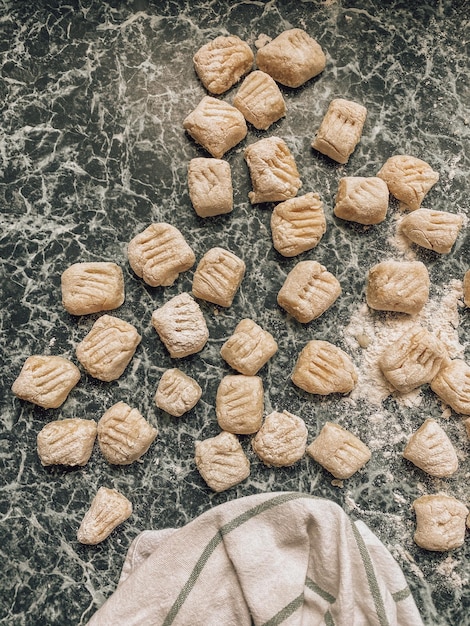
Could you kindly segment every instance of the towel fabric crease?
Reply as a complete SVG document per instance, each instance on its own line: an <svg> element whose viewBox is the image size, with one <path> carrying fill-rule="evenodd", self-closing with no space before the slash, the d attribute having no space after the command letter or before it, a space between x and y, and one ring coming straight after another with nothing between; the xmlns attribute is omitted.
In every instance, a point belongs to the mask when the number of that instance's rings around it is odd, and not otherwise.
<svg viewBox="0 0 470 626"><path fill-rule="evenodd" d="M133 542L128 552L116 591L92 617L88 626L277 626L419 626L423 624L400 567L377 537L361 522L354 523L339 506L328 500L293 492L279 492L244 497L215 507L181 528L142 532Z"/></svg>

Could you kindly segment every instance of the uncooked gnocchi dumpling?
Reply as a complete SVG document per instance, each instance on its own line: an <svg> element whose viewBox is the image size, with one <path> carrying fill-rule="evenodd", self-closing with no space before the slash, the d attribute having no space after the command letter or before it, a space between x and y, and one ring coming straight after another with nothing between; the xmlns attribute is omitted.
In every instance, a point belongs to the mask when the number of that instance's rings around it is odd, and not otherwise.
<svg viewBox="0 0 470 626"><path fill-rule="evenodd" d="M321 46L302 29L294 28L285 31L257 51L256 62L259 69L271 75L275 80L283 85L294 88L298 87L322 72L326 64L326 58Z"/></svg>
<svg viewBox="0 0 470 626"><path fill-rule="evenodd" d="M247 128L244 116L237 108L222 100L217 99L210 96L205 96L198 105L183 121L183 127L193 139L210 153L214 157L220 159L228 151L244 139L247 133Z"/></svg>
<svg viewBox="0 0 470 626"><path fill-rule="evenodd" d="M221 429L235 434L252 434L259 430L262 422L264 402L264 393L262 380L259 376L227 375L220 381L216 396L216 413L218 422Z"/></svg>
<svg viewBox="0 0 470 626"><path fill-rule="evenodd" d="M208 329L203 314L199 305L188 293L182 293L172 298L161 307L155 310L152 315L152 324L170 354L171 358L182 358L200 351L205 345L209 336Z"/></svg>
<svg viewBox="0 0 470 626"><path fill-rule="evenodd" d="M271 227L273 243L276 250L285 257L293 257L313 248L318 244L326 230L326 221L322 202L319 195L315 193L308 193L302 196L289 199L276 205L273 211L271 219Z"/></svg>
<svg viewBox="0 0 470 626"><path fill-rule="evenodd" d="M246 479L250 473L250 464L236 435L223 430L218 436L201 441L196 441L195 446L195 459L196 465L202 477L210 488L216 492L220 492L228 489Z"/></svg>
<svg viewBox="0 0 470 626"><path fill-rule="evenodd" d="M243 278L245 271L245 263L241 259L231 252L225 249L218 247L214 247L207 252L200 261L194 274L193 280L192 291L195 297L225 307L230 306Z"/></svg>
<svg viewBox="0 0 470 626"><path fill-rule="evenodd" d="M246 147L244 153L245 159L249 168L253 190L248 195L252 204L267 202L274 202L283 201L295 197L298 191L302 185L294 158L287 145L283 139L274 136L262 139Z"/></svg>
<svg viewBox="0 0 470 626"><path fill-rule="evenodd" d="M368 110L363 106L354 102L342 99L334 99L331 102L312 143L312 147L322 153L341 164L345 164L356 147L360 139Z"/></svg>
<svg viewBox="0 0 470 626"><path fill-rule="evenodd" d="M464 361L459 359L455 359L441 369L431 383L431 389L447 404L457 413L465 415L470 415L470 366Z"/></svg>
<svg viewBox="0 0 470 626"><path fill-rule="evenodd" d="M118 402L106 411L99 421L97 430L99 446L103 455L109 463L119 465L129 465L145 454L158 434L158 430L148 423L138 410L122 402Z"/></svg>
<svg viewBox="0 0 470 626"><path fill-rule="evenodd" d="M99 543L106 539L116 527L129 518L132 513L132 504L127 498L116 490L104 487L100 487L92 501L90 508L85 515L77 532L77 538L80 543L90 545L94 545Z"/></svg>
<svg viewBox="0 0 470 626"><path fill-rule="evenodd" d="M310 340L300 353L292 374L292 382L300 388L312 394L327 395L333 393L348 393L353 389L357 381L357 372L349 356L338 347L326 341L318 340Z"/></svg>
<svg viewBox="0 0 470 626"><path fill-rule="evenodd" d="M135 274L151 286L169 286L173 284L181 272L188 270L195 262L195 255L179 230L170 224L164 223L153 223L129 242L127 251L129 262Z"/></svg>
<svg viewBox="0 0 470 626"><path fill-rule="evenodd" d="M423 327L415 326L408 330L391 345L386 348L378 362L381 371L394 388L401 392L406 393L424 384L431 382L445 362L449 362L447 350L443 343L434 335Z"/></svg>
<svg viewBox="0 0 470 626"><path fill-rule="evenodd" d="M432 551L445 551L457 548L463 545L465 539L466 521L469 510L462 502L453 497L441 493L430 495L425 495L418 498L412 503L416 516L416 531L414 535L414 540L419 547Z"/></svg>
<svg viewBox="0 0 470 626"><path fill-rule="evenodd" d="M369 270L366 291L366 299L369 307L376 310L401 312L413 315L418 313L427 302L429 295L430 281L427 267L420 261L385 261L375 265Z"/></svg>
<svg viewBox="0 0 470 626"><path fill-rule="evenodd" d="M247 376L254 376L277 351L278 347L277 343L272 335L267 331L263 329L251 319L243 319L238 324L232 336L225 342L221 348L220 353L223 359L234 369Z"/></svg>
<svg viewBox="0 0 470 626"><path fill-rule="evenodd" d="M443 211L437 211L428 209L420 208L405 216L400 225L400 232L413 242L420 246L441 254L446 254L450 252L456 240L463 223L463 216Z"/></svg>
<svg viewBox="0 0 470 626"><path fill-rule="evenodd" d="M448 477L455 473L458 468L458 459L454 448L450 440L445 432L436 420L430 418L426 420L418 430L410 436L402 456L424 471L432 476L443 478Z"/></svg>
<svg viewBox="0 0 470 626"><path fill-rule="evenodd" d="M386 182L391 194L411 210L419 209L422 202L425 196L431 188L439 179L439 174L433 170L425 161L409 155L395 155L387 160L378 173L377 176L381 178Z"/></svg>
<svg viewBox="0 0 470 626"><path fill-rule="evenodd" d="M193 60L196 73L206 89L213 94L222 94L239 81L242 76L250 71L253 65L254 56L250 46L238 37L233 35L217 37L204 45L195 53Z"/></svg>
<svg viewBox="0 0 470 626"><path fill-rule="evenodd" d="M264 463L269 466L280 467L291 466L303 457L305 453L307 438L307 429L305 423L301 418L286 411L280 412L275 411L266 417L262 426L252 441L252 445L254 450Z"/></svg>
<svg viewBox="0 0 470 626"><path fill-rule="evenodd" d="M463 281L463 290L464 304L468 307L470 307L470 270L469 270L465 273Z"/></svg>
<svg viewBox="0 0 470 626"><path fill-rule="evenodd" d="M80 379L80 371L72 362L67 359L58 356L32 355L26 359L21 371L12 386L12 392L19 398L33 403L45 409L57 408L64 403L69 393Z"/></svg>
<svg viewBox="0 0 470 626"><path fill-rule="evenodd" d="M76 349L77 358L90 375L100 380L108 382L119 378L131 360L141 339L135 327L122 319L108 315L103 315L95 322L90 331L78 345Z"/></svg>
<svg viewBox="0 0 470 626"><path fill-rule="evenodd" d="M346 429L337 424L328 421L323 427L318 436L307 448L307 453L317 462L333 475L337 479L345 479L349 478L366 464L371 457L371 453L369 449L361 440Z"/></svg>
<svg viewBox="0 0 470 626"><path fill-rule="evenodd" d="M80 466L86 465L92 453L93 447L97 432L97 425L95 421L86 419L70 418L50 422L42 428L37 437L37 449L42 465L47 466L53 465Z"/></svg>
<svg viewBox="0 0 470 626"><path fill-rule="evenodd" d="M188 171L188 181L189 193L192 204L197 215L204 218L217 215L230 213L233 209L233 190L230 164L222 159L208 158L201 157L192 159L189 164Z"/></svg>
<svg viewBox="0 0 470 626"><path fill-rule="evenodd" d="M338 218L359 223L365 225L380 224L386 217L389 200L389 193L387 185L380 177L345 177L340 179L334 209L334 213Z"/></svg>
<svg viewBox="0 0 470 626"><path fill-rule="evenodd" d="M85 262L73 264L62 273L61 280L62 302L65 309L72 315L83 315L115 309L122 305L125 299L123 274L121 269L117 264L110 262Z"/></svg>
<svg viewBox="0 0 470 626"><path fill-rule="evenodd" d="M202 396L202 389L196 381L177 368L173 368L165 371L159 382L155 396L155 402L157 406L171 415L179 417L193 408Z"/></svg>
<svg viewBox="0 0 470 626"><path fill-rule="evenodd" d="M307 323L319 317L334 303L341 293L341 288L340 284L334 275L327 271L325 267L315 261L300 261L289 273L277 297L278 304L301 323Z"/></svg>
<svg viewBox="0 0 470 626"><path fill-rule="evenodd" d="M233 101L233 105L242 112L246 120L252 124L256 128L262 130L267 130L273 123L277 121L286 114L286 105L284 99L280 90L273 78L264 72L258 70L251 73L245 78L238 91Z"/></svg>

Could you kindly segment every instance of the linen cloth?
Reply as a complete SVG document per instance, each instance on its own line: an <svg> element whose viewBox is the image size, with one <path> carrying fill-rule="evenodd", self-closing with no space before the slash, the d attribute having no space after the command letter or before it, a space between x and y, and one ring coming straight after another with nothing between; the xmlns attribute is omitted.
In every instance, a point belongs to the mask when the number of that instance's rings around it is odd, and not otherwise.
<svg viewBox="0 0 470 626"><path fill-rule="evenodd" d="M215 507L181 528L142 532L131 544L116 591L92 617L88 626L274 626L280 624L284 626L419 626L423 624L400 567L377 537L361 522L354 523L339 506L331 501L295 492L278 492L244 497Z"/></svg>

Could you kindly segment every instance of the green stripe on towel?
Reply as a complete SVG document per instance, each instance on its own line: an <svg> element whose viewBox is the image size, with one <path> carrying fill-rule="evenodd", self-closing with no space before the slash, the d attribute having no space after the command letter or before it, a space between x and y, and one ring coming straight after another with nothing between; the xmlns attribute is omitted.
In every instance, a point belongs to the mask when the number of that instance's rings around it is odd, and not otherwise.
<svg viewBox="0 0 470 626"><path fill-rule="evenodd" d="M370 590L374 603L377 616L379 620L380 626L391 626L387 618L383 601L380 591L379 586L374 570L371 558L364 541L363 538L355 524L351 521L351 525L358 549L360 553L366 574Z"/></svg>
<svg viewBox="0 0 470 626"><path fill-rule="evenodd" d="M304 600L304 596L305 595L301 594L288 604L269 620L261 626L277 626L281 624L288 618L296 611L303 606Z"/></svg>
<svg viewBox="0 0 470 626"><path fill-rule="evenodd" d="M305 583L308 588L330 604L333 604L336 600L336 598L323 589L314 582L311 578L307 577Z"/></svg>
<svg viewBox="0 0 470 626"><path fill-rule="evenodd" d="M174 621L178 613L195 585L200 574L208 560L219 544L223 542L223 537L243 524L266 511L290 501L305 498L305 494L301 494L292 492L288 492L274 497L251 509L236 517L220 528L216 535L211 539L203 551L192 571L187 581L181 590L178 596L163 622L162 626L170 626Z"/></svg>
<svg viewBox="0 0 470 626"><path fill-rule="evenodd" d="M396 592L392 594L392 596L395 602L399 602L409 597L411 594L409 587L405 587L405 588Z"/></svg>

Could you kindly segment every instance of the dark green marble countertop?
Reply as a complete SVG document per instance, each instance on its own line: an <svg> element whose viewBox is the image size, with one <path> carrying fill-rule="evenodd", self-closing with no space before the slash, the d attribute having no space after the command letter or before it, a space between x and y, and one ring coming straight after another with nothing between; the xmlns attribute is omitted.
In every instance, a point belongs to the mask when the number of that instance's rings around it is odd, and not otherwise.
<svg viewBox="0 0 470 626"><path fill-rule="evenodd" d="M374 176L389 155L408 152L426 160L441 176L422 206L469 215L470 133L469 3L448 0L432 3L375 0L183 2L77 0L32 2L4 0L0 9L0 215L2 355L0 445L0 625L83 625L115 587L128 545L144 529L181 526L210 507L237 497L268 490L296 490L332 499L374 531L401 564L426 625L469 625L469 544L448 554L423 551L412 542L415 523L411 503L417 496L442 490L468 503L469 445L460 416L443 417L443 406L427 386L407 402L393 396L373 402L364 383L352 397L312 397L293 386L288 378L300 349L310 338L326 339L343 347L366 377L365 354L350 331L352 318L374 332L391 317L377 315L372 320L364 307L365 276L370 265L389 258L416 258L427 263L432 283L427 323L438 322L459 356L468 356L469 312L457 303L462 277L468 266L469 240L464 228L450 256L400 247L395 236L399 207L392 199L386 222L368 229L336 219L332 212L338 181L344 175ZM187 163L192 157L207 155L183 132L182 121L206 93L193 71L192 53L218 34L236 34L253 46L260 33L273 37L289 27L301 27L320 42L327 55L326 71L298 90L283 89L289 114L264 133L250 128L247 139L225 156L232 166L235 202L234 213L202 221L192 209L187 190ZM210 492L194 466L194 441L219 433L214 407L217 384L231 370L219 356L220 347L242 317L251 317L276 337L280 351L261 371L265 389L265 411L287 410L304 418L312 441L326 421L336 421L360 436L372 449L371 463L340 486L332 484L332 476L307 457L288 469L267 468L253 455L248 437L240 438L253 466L250 478L220 495ZM60 275L74 261L117 261L125 275L126 301L115 314L135 324L143 338L130 366L118 381L104 384L83 373L80 382L60 409L46 411L13 397L10 389L27 355L38 353L63 355L75 361L75 347L98 316L71 317L61 305ZM171 288L149 288L133 274L126 260L127 241L154 221L168 221L180 229L199 257L214 244L226 247L243 258L248 271L231 308L223 310L201 302L211 336L202 352L177 363L171 360L150 323L151 312L175 294L190 290L194 268L181 276ZM251 206L247 198L250 182L242 148L260 137L275 134L285 139L296 159L305 192L318 191L324 203L329 228L317 248L294 259L284 259L271 247L270 205ZM97 418L119 399L138 408L159 430L159 437L141 461L127 467L110 467L96 448L84 469L42 468L36 452L36 434L49 420L70 417ZM344 294L321 318L307 325L298 324L276 305L276 296L288 271L301 259L317 259L339 278ZM333 96L354 100L368 107L362 140L347 165L341 166L314 152L309 144ZM458 452L461 469L449 480L432 479L401 458L406 439L428 416L440 420ZM97 487L113 486L133 500L134 515L99 546L79 545L75 533ZM179 420L158 410L152 401L162 371L176 365L197 379L204 390L201 402ZM444 300L453 315L441 313ZM231 102L236 87L222 97Z"/></svg>

